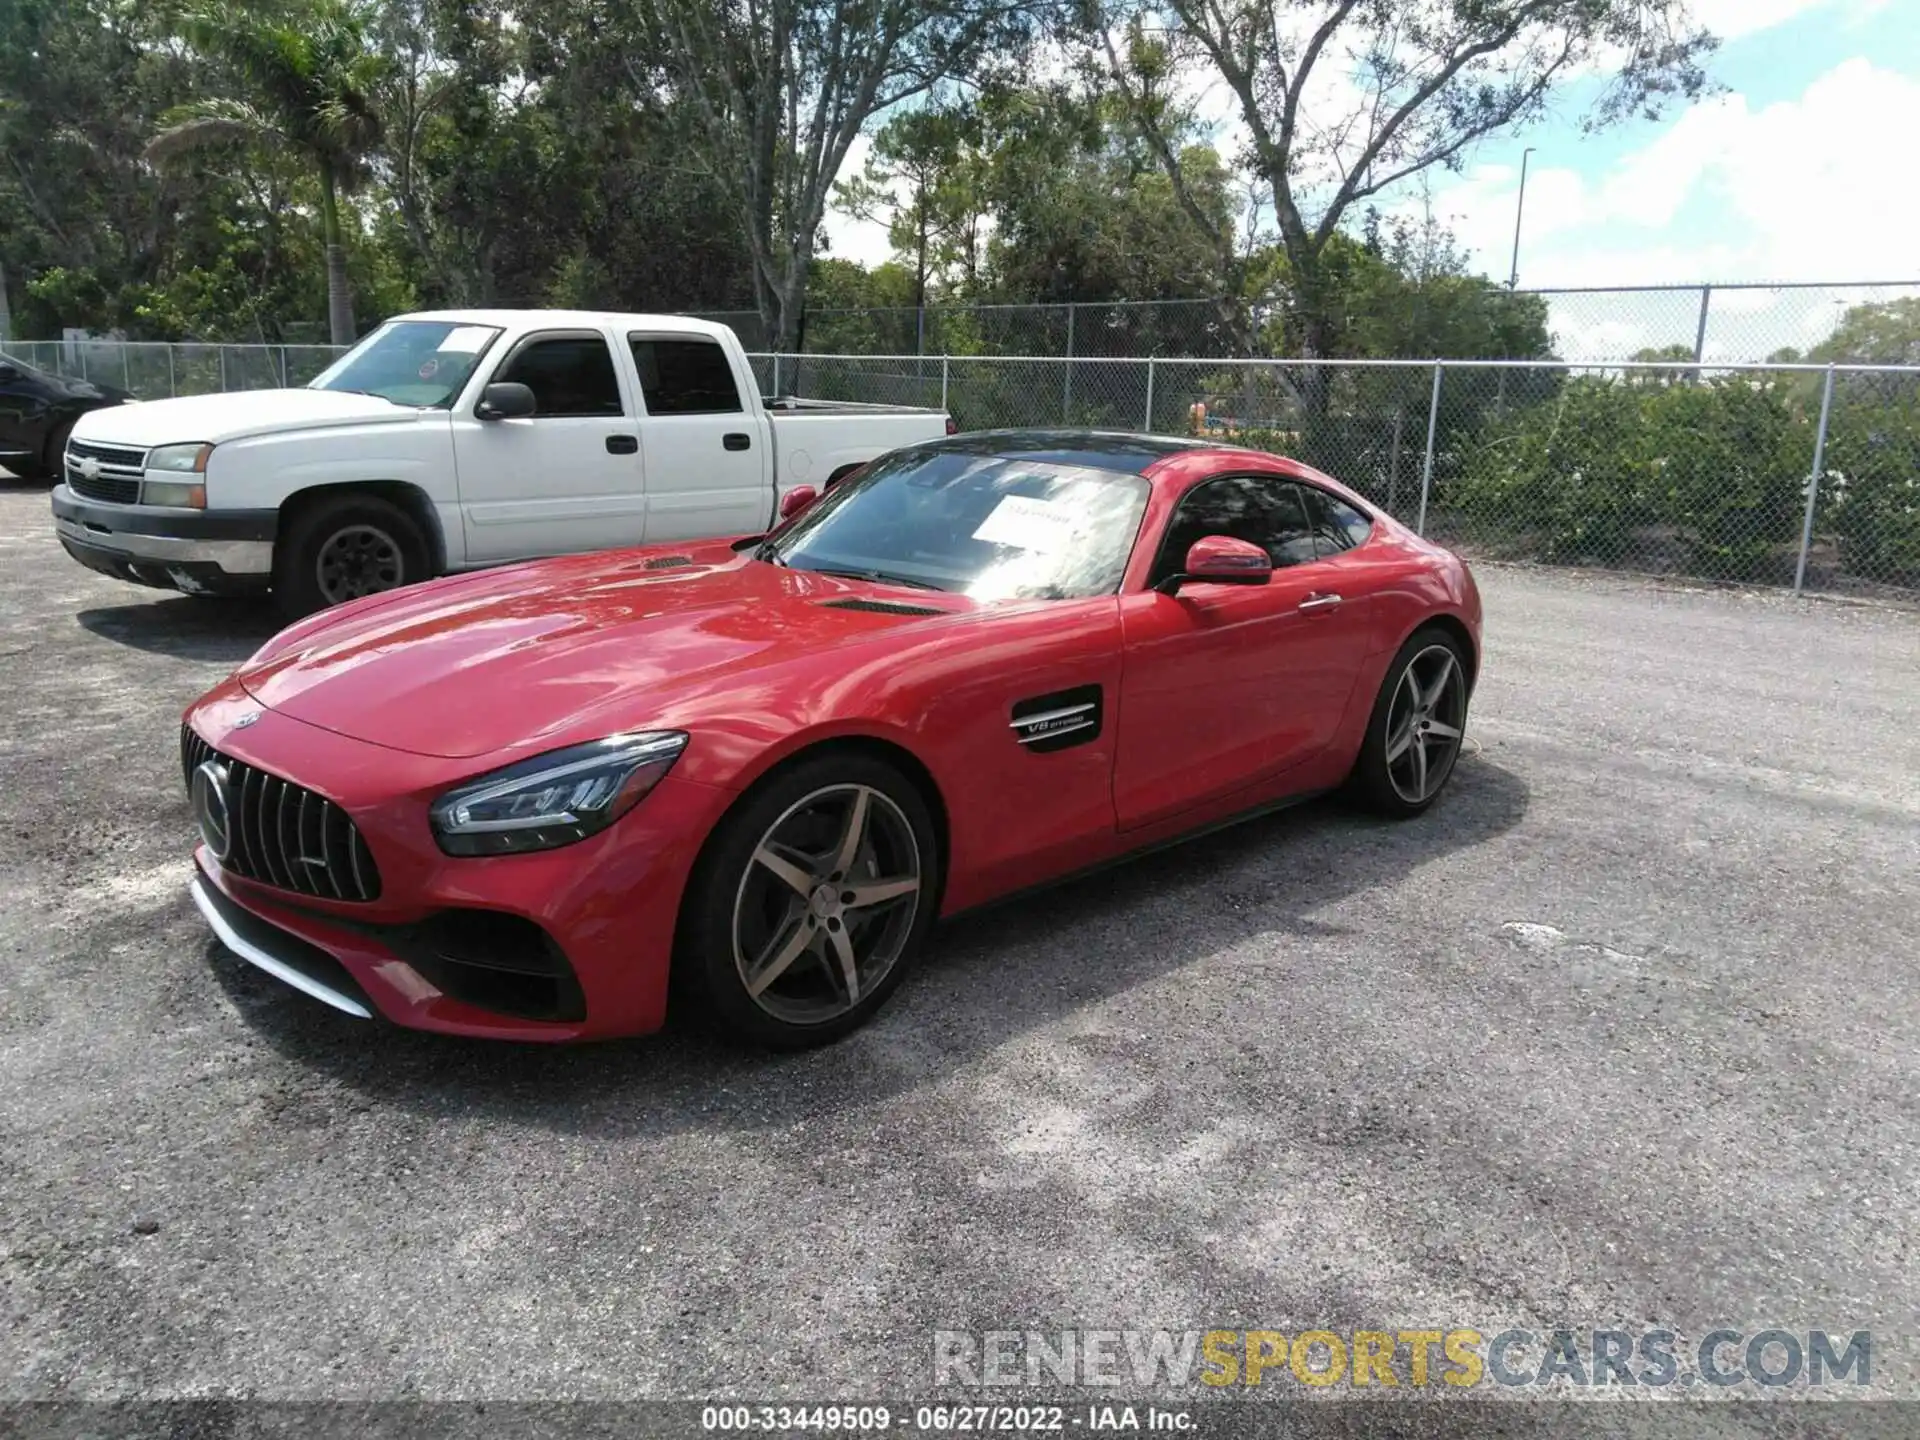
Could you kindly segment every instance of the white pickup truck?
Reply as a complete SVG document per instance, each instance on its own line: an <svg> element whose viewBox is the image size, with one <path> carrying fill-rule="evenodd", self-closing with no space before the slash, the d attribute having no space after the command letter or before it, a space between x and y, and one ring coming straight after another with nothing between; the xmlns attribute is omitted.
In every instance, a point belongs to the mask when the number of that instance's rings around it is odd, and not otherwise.
<svg viewBox="0 0 1920 1440"><path fill-rule="evenodd" d="M198 594L272 591L293 616L438 574L545 555L765 531L793 489L821 488L882 453L951 432L948 417L934 410L761 397L746 355L730 328L682 317L549 311L467 310L407 314L384 323L306 387L179 398L89 412L74 425L52 506L59 541L83 565L126 580Z"/></svg>

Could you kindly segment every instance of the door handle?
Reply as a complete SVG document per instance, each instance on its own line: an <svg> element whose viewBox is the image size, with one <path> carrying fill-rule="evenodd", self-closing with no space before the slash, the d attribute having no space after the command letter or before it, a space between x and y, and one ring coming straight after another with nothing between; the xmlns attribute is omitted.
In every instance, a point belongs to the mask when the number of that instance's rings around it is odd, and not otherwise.
<svg viewBox="0 0 1920 1440"><path fill-rule="evenodd" d="M1343 602L1343 597L1335 593L1316 593L1303 600L1297 608L1300 612L1309 614L1326 612L1338 608Z"/></svg>
<svg viewBox="0 0 1920 1440"><path fill-rule="evenodd" d="M729 451L744 451L751 448L751 438L749 434L741 432L728 432L723 437L723 447Z"/></svg>
<svg viewBox="0 0 1920 1440"><path fill-rule="evenodd" d="M606 436L605 447L608 452L614 454L635 454L639 448L637 437L617 434Z"/></svg>

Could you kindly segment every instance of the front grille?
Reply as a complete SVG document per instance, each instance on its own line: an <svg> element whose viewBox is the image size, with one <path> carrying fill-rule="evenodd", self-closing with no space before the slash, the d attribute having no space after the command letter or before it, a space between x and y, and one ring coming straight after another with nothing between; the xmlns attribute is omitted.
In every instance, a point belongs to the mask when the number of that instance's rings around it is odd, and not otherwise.
<svg viewBox="0 0 1920 1440"><path fill-rule="evenodd" d="M144 471L146 451L106 446L70 440L65 453L65 478L68 485L76 494L88 499L124 504L137 503ZM92 477L81 474L76 463L83 460L92 460L100 467Z"/></svg>
<svg viewBox="0 0 1920 1440"><path fill-rule="evenodd" d="M187 726L181 733L182 772L190 790L194 773L206 761L217 760L226 766L228 810L232 844L222 866L250 880L308 896L358 902L373 901L381 894L378 871L368 846L345 810L308 789L219 753Z"/></svg>

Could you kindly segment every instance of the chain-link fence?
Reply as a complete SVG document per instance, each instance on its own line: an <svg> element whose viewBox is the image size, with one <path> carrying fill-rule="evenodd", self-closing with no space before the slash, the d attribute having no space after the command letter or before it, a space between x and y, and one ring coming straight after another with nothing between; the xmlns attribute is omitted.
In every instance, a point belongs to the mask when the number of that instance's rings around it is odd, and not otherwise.
<svg viewBox="0 0 1920 1440"><path fill-rule="evenodd" d="M1221 359L1071 360L1053 357L756 356L763 381L816 397L941 406L965 429L1067 425L1201 435L1292 455L1333 474L1391 513L1469 555L1835 591L1920 590L1920 367L1698 366L1689 363L1592 366L1481 362L1288 362Z"/></svg>
<svg viewBox="0 0 1920 1440"><path fill-rule="evenodd" d="M861 309L809 308L799 349L813 354L976 354L1065 357L1200 357L1236 353L1271 336L1278 307L1205 299L1029 305L958 305ZM1755 284L1522 290L1545 301L1554 357L1581 364L1625 361L1655 351L1711 362L1761 362L1790 351L1800 355L1831 342L1851 309L1920 297L1920 281L1841 284ZM1336 316L1336 329L1363 332L1377 343L1423 334L1417 289L1411 297L1395 296L1393 316L1351 312ZM752 352L773 350L757 311L701 312L700 317L730 325ZM1837 353L1825 359L1885 362L1897 356Z"/></svg>
<svg viewBox="0 0 1920 1440"><path fill-rule="evenodd" d="M753 355L763 392L944 408L966 429L1068 425L1208 436L1290 454L1339 477L1385 509L1470 554L1836 591L1888 588L1920 592L1920 367L1380 361L1316 362L1187 357L1119 358L911 354ZM7 352L41 368L120 386L145 399L305 383L339 352L330 346L177 345L64 341L13 344Z"/></svg>
<svg viewBox="0 0 1920 1440"><path fill-rule="evenodd" d="M7 341L3 352L41 370L124 390L142 400L307 384L344 351L332 345L127 342L111 340Z"/></svg>

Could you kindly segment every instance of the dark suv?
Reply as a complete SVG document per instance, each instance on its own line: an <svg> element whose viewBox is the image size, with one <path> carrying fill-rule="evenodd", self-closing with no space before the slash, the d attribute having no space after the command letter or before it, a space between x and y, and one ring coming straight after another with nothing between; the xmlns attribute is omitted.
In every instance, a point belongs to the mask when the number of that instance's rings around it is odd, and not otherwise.
<svg viewBox="0 0 1920 1440"><path fill-rule="evenodd" d="M50 479L58 477L67 437L76 419L85 412L124 403L133 397L121 389L55 375L36 369L0 350L0 467L24 479Z"/></svg>

